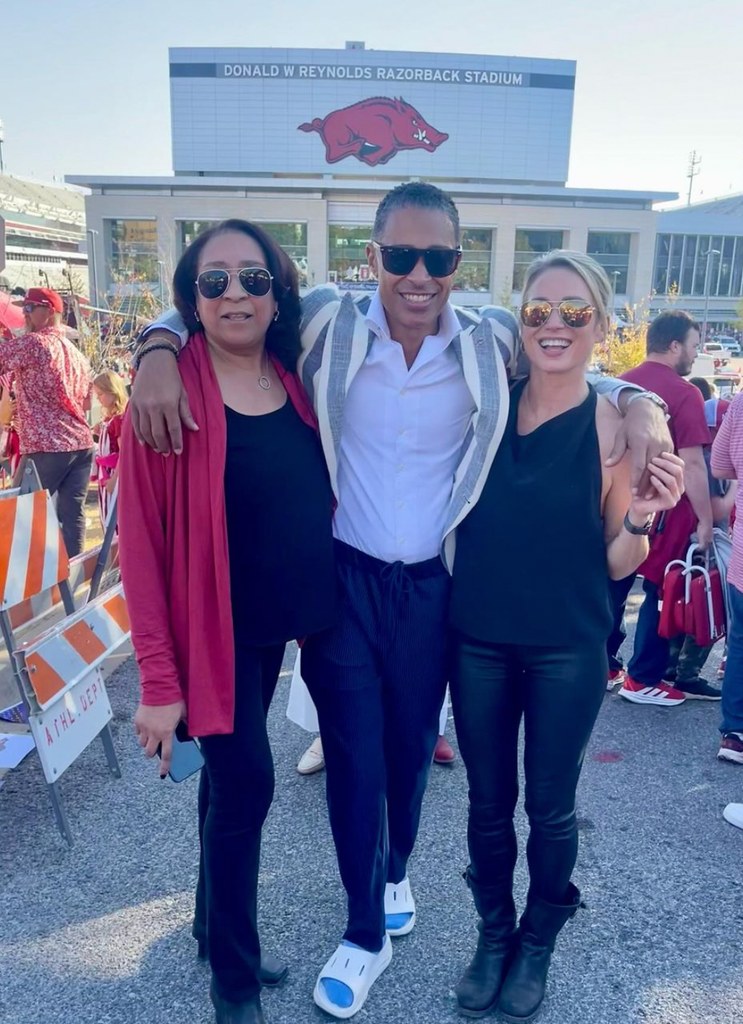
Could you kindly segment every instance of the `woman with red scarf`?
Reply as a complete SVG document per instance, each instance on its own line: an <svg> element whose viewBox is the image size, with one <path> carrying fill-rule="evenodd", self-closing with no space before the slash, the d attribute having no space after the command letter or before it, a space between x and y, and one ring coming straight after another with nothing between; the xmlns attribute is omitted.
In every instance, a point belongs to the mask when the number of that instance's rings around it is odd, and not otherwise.
<svg viewBox="0 0 743 1024"><path fill-rule="evenodd" d="M211 995L218 1024L261 1024L264 1020L260 1001L261 963L256 914L261 829L273 797L273 767L265 718L282 662L286 641L328 628L335 618L335 587L331 525L333 498L313 413L294 370L300 349L298 277L290 259L259 226L231 219L200 235L182 255L174 275L175 302L192 335L180 358L180 370L198 430L185 436L182 454L165 458L136 442L129 417L124 420L119 485L121 565L143 691L134 726L148 757L161 746L161 774L168 772L174 731L183 720L190 736L199 737L205 762L200 794L203 886L196 898L206 922L206 934L199 935L212 969ZM139 359L164 343L155 341L140 352Z"/></svg>

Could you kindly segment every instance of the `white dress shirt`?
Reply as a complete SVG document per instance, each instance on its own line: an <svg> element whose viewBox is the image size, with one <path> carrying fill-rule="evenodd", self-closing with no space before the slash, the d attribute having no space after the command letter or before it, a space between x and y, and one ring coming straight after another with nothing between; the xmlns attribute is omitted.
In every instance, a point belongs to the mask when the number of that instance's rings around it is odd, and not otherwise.
<svg viewBox="0 0 743 1024"><path fill-rule="evenodd" d="M402 346L391 338L378 292L373 298L365 321L375 337L366 359L349 388L345 404L338 465L338 505L333 523L336 538L383 561L413 563L436 557L440 552L446 512L454 477L475 405L450 342L462 327L449 303L440 316L438 334L426 336L412 367L406 365Z"/></svg>

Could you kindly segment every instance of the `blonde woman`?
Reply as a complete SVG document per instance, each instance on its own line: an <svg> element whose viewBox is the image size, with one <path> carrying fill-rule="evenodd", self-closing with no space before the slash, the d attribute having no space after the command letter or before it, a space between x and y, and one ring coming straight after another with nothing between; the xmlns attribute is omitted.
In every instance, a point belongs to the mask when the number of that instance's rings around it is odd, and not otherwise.
<svg viewBox="0 0 743 1024"><path fill-rule="evenodd" d="M481 921L479 943L456 992L461 1013L481 1017L497 1007L502 1017L517 1024L534 1018L544 997L548 966L557 934L580 905L580 893L571 880L578 849L575 796L584 754L605 690L607 671L606 641L611 627L608 583L631 574L647 555L649 530L654 514L677 504L683 488L683 462L672 453L653 458L649 466L652 487L647 495L631 488L627 458L610 468L606 464L621 421L617 411L588 384L585 376L595 345L603 340L607 327L610 286L604 269L584 254L556 250L533 263L526 274L521 311L522 339L531 374L512 388L507 428L476 507L458 529L451 605L452 663L449 677L458 739L469 780L468 880ZM517 930L513 891L517 847L513 819L518 793L519 727L524 718L525 807L530 827L526 851L530 883L526 906Z"/></svg>
<svg viewBox="0 0 743 1024"><path fill-rule="evenodd" d="M115 489L120 448L120 440L123 417L128 398L124 381L117 373L111 370L106 370L94 378L93 385L94 394L102 410L103 418L96 428L97 444L92 478L96 480L98 485L99 510L102 524L105 529L108 517L110 498Z"/></svg>

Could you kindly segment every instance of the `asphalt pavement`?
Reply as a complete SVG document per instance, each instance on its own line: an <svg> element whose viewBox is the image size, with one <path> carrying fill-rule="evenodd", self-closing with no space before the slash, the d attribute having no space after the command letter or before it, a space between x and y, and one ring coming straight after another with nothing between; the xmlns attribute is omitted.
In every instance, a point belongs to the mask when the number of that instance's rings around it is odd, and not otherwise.
<svg viewBox="0 0 743 1024"><path fill-rule="evenodd" d="M579 790L580 858L574 876L587 905L560 935L541 1024L733 1024L743 1013L743 832L723 822L722 809L729 800L743 801L743 769L716 760L718 705L694 700L674 709L638 707L608 694L590 745ZM138 690L136 667L129 659L107 683L115 714L112 731L124 774L120 781L108 776L100 742L94 743L63 777L61 786L76 842L69 850L56 829L35 754L8 776L0 793L0 1020L4 1024L211 1024L207 967L198 961L190 927L197 870L196 779L177 785L159 780L155 765L145 761L130 728ZM338 942L344 925L344 904L325 810L323 774L301 778L294 769L309 737L284 718L293 653L289 649L269 723L276 765L276 798L265 830L259 895L264 946L292 964L287 984L263 997L267 1024L318 1024L331 1021L310 1000L316 974ZM447 1024L458 1020L451 991L476 941L474 912L460 873L465 866L466 778L460 759L451 768L433 767L410 875L419 907L414 933L394 942L394 960L355 1019L359 1024ZM517 879L520 902L527 887L522 858ZM518 825L522 854L526 820L519 809ZM710 660L710 678L720 661L717 649Z"/></svg>

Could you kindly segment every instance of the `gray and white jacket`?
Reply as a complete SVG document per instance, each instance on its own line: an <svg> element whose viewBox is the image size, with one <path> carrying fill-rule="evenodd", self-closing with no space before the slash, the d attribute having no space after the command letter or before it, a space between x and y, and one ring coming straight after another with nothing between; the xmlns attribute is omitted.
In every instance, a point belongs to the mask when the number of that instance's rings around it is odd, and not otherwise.
<svg viewBox="0 0 743 1024"><path fill-rule="evenodd" d="M453 481L441 547L441 558L451 573L454 559L456 528L475 505L481 493L507 424L510 385L529 370L521 352L518 324L512 312L492 305L480 316L471 311L453 306L461 328L451 342L476 408L465 437ZM338 497L338 462L346 394L367 356L375 337L365 318L372 298L367 294L355 298L349 293L342 295L333 285L321 285L309 291L301 300L301 353L297 369L318 417L320 437L334 493ZM177 311L169 310L147 329L166 329L179 336L183 345L187 341L187 331ZM587 377L600 393L613 397L624 388L643 389L612 378L590 373Z"/></svg>

